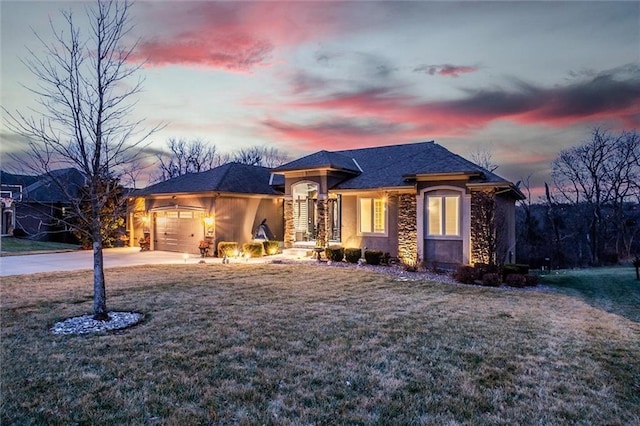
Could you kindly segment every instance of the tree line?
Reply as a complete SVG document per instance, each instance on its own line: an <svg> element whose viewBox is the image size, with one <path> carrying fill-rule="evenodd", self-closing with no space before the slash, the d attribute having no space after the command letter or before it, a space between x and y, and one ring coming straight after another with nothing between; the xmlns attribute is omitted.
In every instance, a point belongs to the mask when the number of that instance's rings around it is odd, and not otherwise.
<svg viewBox="0 0 640 426"><path fill-rule="evenodd" d="M628 260L640 253L640 138L636 130L626 130L616 133L600 128L593 128L590 139L580 144L561 151L552 164L551 184L545 182L545 195L537 202L532 202L527 178L524 187L528 197L517 207L518 261L535 267L550 266L555 268L610 264Z"/></svg>
<svg viewBox="0 0 640 426"><path fill-rule="evenodd" d="M230 153L218 151L217 146L200 139L191 140L171 138L166 143L167 151L156 154L158 167L157 174L151 178L156 182L163 181L186 174L206 171L232 161L244 164L273 168L290 161L290 157L276 148L263 145L256 145L246 148L242 148Z"/></svg>

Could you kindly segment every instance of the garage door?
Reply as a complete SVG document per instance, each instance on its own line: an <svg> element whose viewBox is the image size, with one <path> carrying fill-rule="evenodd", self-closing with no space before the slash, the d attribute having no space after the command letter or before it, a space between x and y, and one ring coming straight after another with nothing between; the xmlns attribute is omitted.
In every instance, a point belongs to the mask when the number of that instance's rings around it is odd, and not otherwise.
<svg viewBox="0 0 640 426"><path fill-rule="evenodd" d="M172 211L157 212L155 223L155 249L159 250L188 253L199 253L198 245L199 241L203 239L203 213L195 211L172 210Z"/></svg>

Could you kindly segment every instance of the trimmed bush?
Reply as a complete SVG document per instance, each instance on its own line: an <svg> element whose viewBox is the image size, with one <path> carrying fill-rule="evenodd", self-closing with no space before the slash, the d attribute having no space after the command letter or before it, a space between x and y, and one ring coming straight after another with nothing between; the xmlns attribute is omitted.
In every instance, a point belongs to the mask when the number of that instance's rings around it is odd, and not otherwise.
<svg viewBox="0 0 640 426"><path fill-rule="evenodd" d="M264 252L268 255L274 255L278 253L280 249L280 245L279 241L278 241L266 240L268 241L263 241Z"/></svg>
<svg viewBox="0 0 640 426"><path fill-rule="evenodd" d="M505 283L509 286L511 287L522 288L526 286L526 280L525 275L519 274L509 274L506 278Z"/></svg>
<svg viewBox="0 0 640 426"><path fill-rule="evenodd" d="M342 247L336 246L338 247L327 247L325 250L325 254L328 260L331 261L336 262L340 262L343 260L344 256L344 250Z"/></svg>
<svg viewBox="0 0 640 426"><path fill-rule="evenodd" d="M228 242L222 241L218 243L218 257L233 257L237 255L239 251L237 242Z"/></svg>
<svg viewBox="0 0 640 426"><path fill-rule="evenodd" d="M246 255L248 254L250 258L258 257L262 257L264 254L264 248L262 242L252 242L248 243L244 243L242 246L242 252Z"/></svg>
<svg viewBox="0 0 640 426"><path fill-rule="evenodd" d="M508 275L513 274L527 275L529 272L529 264L505 264L502 268L502 279L505 283Z"/></svg>
<svg viewBox="0 0 640 426"><path fill-rule="evenodd" d="M460 265L456 270L453 277L457 281L464 284L475 284L475 282L478 278L477 269L471 266L465 265Z"/></svg>
<svg viewBox="0 0 640 426"><path fill-rule="evenodd" d="M365 260L367 264L372 265L379 265L381 261L383 254L383 252L379 250L366 250L364 254Z"/></svg>
<svg viewBox="0 0 640 426"><path fill-rule="evenodd" d="M482 278L482 282L484 286L494 287L498 287L502 284L501 283L500 275L496 273L485 273Z"/></svg>
<svg viewBox="0 0 640 426"><path fill-rule="evenodd" d="M345 260L350 263L357 263L361 257L362 256L362 252L360 248L345 248L344 250Z"/></svg>
<svg viewBox="0 0 640 426"><path fill-rule="evenodd" d="M524 275L526 283L525 285L530 287L537 286L539 282L539 278L538 275L534 274L526 274L528 275Z"/></svg>

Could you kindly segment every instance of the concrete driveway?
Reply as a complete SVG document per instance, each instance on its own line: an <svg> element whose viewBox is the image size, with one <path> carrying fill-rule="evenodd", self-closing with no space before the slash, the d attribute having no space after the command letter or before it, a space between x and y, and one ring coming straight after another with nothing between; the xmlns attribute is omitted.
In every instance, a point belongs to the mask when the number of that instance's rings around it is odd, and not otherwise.
<svg viewBox="0 0 640 426"><path fill-rule="evenodd" d="M93 250L81 250L70 252L22 255L0 257L0 276L18 275L45 272L93 269ZM140 248L114 248L112 249L104 249L104 258L105 268L151 264L179 264L186 262L182 253L158 251L150 251L140 252ZM186 261L188 263L197 263L200 259L198 255L191 254ZM208 263L214 259L207 258Z"/></svg>

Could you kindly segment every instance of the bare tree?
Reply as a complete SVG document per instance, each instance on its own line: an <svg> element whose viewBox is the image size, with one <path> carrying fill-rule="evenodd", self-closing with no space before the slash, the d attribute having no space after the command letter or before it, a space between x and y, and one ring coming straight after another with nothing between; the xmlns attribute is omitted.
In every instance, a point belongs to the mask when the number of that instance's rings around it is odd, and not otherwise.
<svg viewBox="0 0 640 426"><path fill-rule="evenodd" d="M142 151L144 140L158 128L145 132L140 131L142 121L131 121L135 95L141 90L142 79L133 80L141 65L130 65L129 60L136 44L125 46L125 40L130 36L133 26L129 18L130 3L121 1L98 1L86 10L89 24L84 31L78 24L71 11L63 12L65 28L58 28L50 21L53 41L49 43L38 36L44 52L29 51L29 59L22 61L38 80L39 84L28 89L38 98L39 110L33 110L38 117L27 116L20 112L11 113L5 110L9 128L30 140L25 165L33 170L46 175L68 195L76 220L75 229L89 236L93 246L94 294L93 301L94 319L109 320L106 302L102 233L104 226L103 211L113 192L120 188L115 184ZM91 207L85 209L78 198L74 198L52 170L56 168L73 166L82 172L86 180L86 198Z"/></svg>
<svg viewBox="0 0 640 426"><path fill-rule="evenodd" d="M498 169L499 165L494 163L491 151L479 149L471 155L472 161L478 165L491 172L493 172Z"/></svg>
<svg viewBox="0 0 640 426"><path fill-rule="evenodd" d="M623 132L616 136L605 130L594 127L590 141L562 151L552 165L552 177L560 197L575 206L585 205L587 209L588 237L590 245L592 263L599 264L602 246L602 238L607 222L617 229L617 251L621 245L630 246L624 240L624 204L637 195L638 181L640 177L640 168L638 162L640 155L640 146L637 132ZM609 218L605 216L605 209L614 213Z"/></svg>
<svg viewBox="0 0 640 426"><path fill-rule="evenodd" d="M190 141L172 138L167 141L168 153L162 153L157 155L159 162L160 172L159 181L167 180L179 176L190 173L196 173L209 170L222 164L229 160L229 154L219 154L215 145L212 145L200 139Z"/></svg>
<svg viewBox="0 0 640 426"><path fill-rule="evenodd" d="M290 161L290 157L286 154L273 147L254 145L256 146L240 149L234 153L234 161L245 164L260 166L271 168L277 167Z"/></svg>

